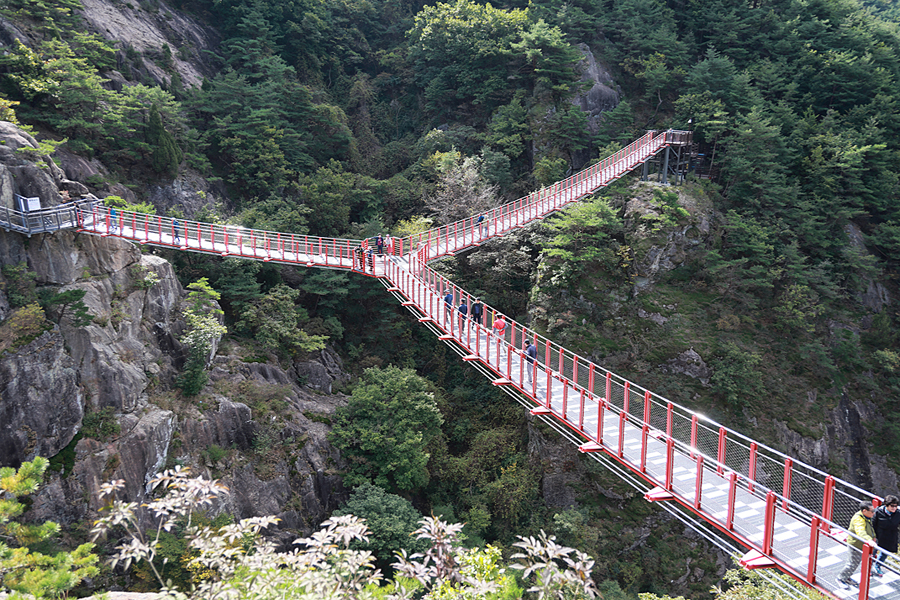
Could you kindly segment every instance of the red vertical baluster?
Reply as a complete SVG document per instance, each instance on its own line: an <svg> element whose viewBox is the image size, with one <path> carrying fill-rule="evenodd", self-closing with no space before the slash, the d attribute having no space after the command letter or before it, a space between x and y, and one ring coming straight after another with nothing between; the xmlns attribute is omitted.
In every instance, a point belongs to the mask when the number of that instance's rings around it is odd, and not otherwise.
<svg viewBox="0 0 900 600"><path fill-rule="evenodd" d="M862 548L862 554L860 578L859 595L859 600L867 600L869 596L869 590L871 581L872 563L872 559L875 548L875 541L867 541Z"/></svg>
<svg viewBox="0 0 900 600"><path fill-rule="evenodd" d="M651 395L649 391L645 391L644 400L644 414L643 418L644 424L649 425L651 420Z"/></svg>
<svg viewBox="0 0 900 600"><path fill-rule="evenodd" d="M617 454L619 458L624 458L624 439L626 414L625 410L619 414L619 430L618 445Z"/></svg>
<svg viewBox="0 0 900 600"><path fill-rule="evenodd" d="M672 492L673 480L674 452L674 442L670 437L666 442L666 466L665 489Z"/></svg>
<svg viewBox="0 0 900 600"><path fill-rule="evenodd" d="M546 370L546 405L548 408L551 406L552 386L552 379L551 370L548 363Z"/></svg>
<svg viewBox="0 0 900 600"><path fill-rule="evenodd" d="M596 440L598 444L603 444L604 422L605 417L604 412L606 400L598 397L598 415L597 436Z"/></svg>
<svg viewBox="0 0 900 600"><path fill-rule="evenodd" d="M519 385L521 389L525 389L524 385L525 371L526 365L524 352L519 357L520 366L520 370Z"/></svg>
<svg viewBox="0 0 900 600"><path fill-rule="evenodd" d="M572 379L575 385L578 386L578 357L576 354L573 358L573 370Z"/></svg>
<svg viewBox="0 0 900 600"><path fill-rule="evenodd" d="M624 386L623 409L623 413L627 414L629 413L630 391L630 382L626 381Z"/></svg>
<svg viewBox="0 0 900 600"><path fill-rule="evenodd" d="M585 395L582 391L580 402L579 412L578 429L580 431L584 431L584 422L585 400ZM601 432L600 430L602 426L598 421L598 436ZM602 413L598 406L598 416Z"/></svg>
<svg viewBox="0 0 900 600"><path fill-rule="evenodd" d="M648 438L649 427L645 422L641 427L641 441L640 464L639 468L641 473L646 473L646 456L647 452Z"/></svg>
<svg viewBox="0 0 900 600"><path fill-rule="evenodd" d="M758 445L753 441L750 446L750 448L748 478L748 490L752 493L754 489L755 478L756 476L757 454Z"/></svg>
<svg viewBox="0 0 900 600"><path fill-rule="evenodd" d="M611 394L611 373L607 371L606 377L605 396L608 403L612 403Z"/></svg>
<svg viewBox="0 0 900 600"><path fill-rule="evenodd" d="M667 437L672 437L673 433L673 405L670 401L667 405L667 428L666 433Z"/></svg>
<svg viewBox="0 0 900 600"><path fill-rule="evenodd" d="M703 471L703 465L704 461L702 455L698 455L696 463L695 492L695 496L693 505L694 509L699 511L701 506Z"/></svg>
<svg viewBox="0 0 900 600"><path fill-rule="evenodd" d="M828 475L825 480L824 485L822 515L823 519L822 526L823 531L827 532L830 531L830 525L828 522L832 520L834 494L835 480L833 476Z"/></svg>
<svg viewBox="0 0 900 600"><path fill-rule="evenodd" d="M815 585L816 581L816 574L819 540L820 518L814 515L811 520L809 550L809 557L806 581L811 585Z"/></svg>
<svg viewBox="0 0 900 600"><path fill-rule="evenodd" d="M694 456L694 451L697 447L697 430L698 418L695 413L691 418L691 431L690 435L691 437L690 441L691 451L691 458L695 457Z"/></svg>
<svg viewBox="0 0 900 600"><path fill-rule="evenodd" d="M788 507L788 502L791 496L792 470L793 461L789 457L785 461L784 469L783 490L782 510L787 511Z"/></svg>
<svg viewBox="0 0 900 600"><path fill-rule="evenodd" d="M718 474L722 475L724 471L724 465L726 454L726 432L724 428L720 427L718 440L717 469Z"/></svg>
<svg viewBox="0 0 900 600"><path fill-rule="evenodd" d="M567 412L567 401L569 385L567 380L564 377L563 382L563 390L562 411L562 415L564 420L568 421Z"/></svg>
<svg viewBox="0 0 900 600"><path fill-rule="evenodd" d="M732 471L729 475L729 484L728 501L726 521L725 525L727 530L732 531L735 512L737 479L737 473Z"/></svg>
<svg viewBox="0 0 900 600"><path fill-rule="evenodd" d="M596 395L594 388L594 364L590 363L589 367L588 382L588 390L592 395Z"/></svg>
<svg viewBox="0 0 900 600"><path fill-rule="evenodd" d="M771 555L775 521L775 515L776 493L769 491L766 497L766 503L764 521L764 528L762 548L762 553L766 555Z"/></svg>

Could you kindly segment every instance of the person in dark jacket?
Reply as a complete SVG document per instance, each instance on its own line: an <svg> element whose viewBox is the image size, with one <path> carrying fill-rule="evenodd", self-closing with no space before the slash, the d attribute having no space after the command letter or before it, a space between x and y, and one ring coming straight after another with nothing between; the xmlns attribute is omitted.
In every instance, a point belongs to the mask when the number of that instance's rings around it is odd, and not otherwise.
<svg viewBox="0 0 900 600"><path fill-rule="evenodd" d="M875 572L876 576L882 576L884 562L889 553L896 553L898 549L898 527L900 527L900 513L897 509L900 501L897 496L888 495L885 499L883 504L876 509L873 519L873 526L877 543L880 549L875 565Z"/></svg>
<svg viewBox="0 0 900 600"><path fill-rule="evenodd" d="M471 320L480 325L482 324L483 306L479 298L476 297L471 307L470 314Z"/></svg>
<svg viewBox="0 0 900 600"><path fill-rule="evenodd" d="M459 326L459 335L461 336L464 334L466 321L468 313L468 307L465 298L461 298L461 300L457 310L458 310Z"/></svg>

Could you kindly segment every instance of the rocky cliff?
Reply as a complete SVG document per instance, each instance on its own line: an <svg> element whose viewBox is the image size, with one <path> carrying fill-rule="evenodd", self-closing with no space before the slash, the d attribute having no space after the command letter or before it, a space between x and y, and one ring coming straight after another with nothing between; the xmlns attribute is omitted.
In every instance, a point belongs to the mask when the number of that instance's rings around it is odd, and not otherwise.
<svg viewBox="0 0 900 600"><path fill-rule="evenodd" d="M332 381L342 377L340 359L330 351L283 369L277 366L243 362L237 353L214 358L210 388L194 400L183 399L172 385L184 358L179 338L184 327L180 306L186 295L167 261L128 242L69 231L31 237L0 230L0 267L4 267L3 289L0 293L0 316L10 322L22 310L20 297L11 305L8 296L22 286L34 285L33 299L69 290L84 290L83 300L93 320L76 324L68 314L49 304L43 332L28 339L16 338L16 330L4 330L9 347L0 357L0 465L15 465L38 456L53 457L55 469L31 508L33 517L69 524L92 517L97 507L96 493L103 480L124 479L128 497L138 502L145 497L147 481L163 467L182 463L202 474L223 480L233 491L224 509L238 517L277 514L291 530L310 531L344 498L340 478L333 473L341 459L326 441L329 416L344 400L341 395L329 395ZM67 193L86 191L47 158L36 164L15 149L38 146L30 135L9 123L0 123L0 201L11 207L14 194L40 196L43 206L54 205ZM276 412L263 403L278 403Z"/></svg>

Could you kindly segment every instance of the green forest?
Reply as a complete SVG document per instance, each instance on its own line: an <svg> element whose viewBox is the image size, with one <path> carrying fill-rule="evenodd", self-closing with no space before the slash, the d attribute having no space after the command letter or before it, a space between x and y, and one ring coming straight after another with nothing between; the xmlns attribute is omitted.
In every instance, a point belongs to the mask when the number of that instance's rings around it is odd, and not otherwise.
<svg viewBox="0 0 900 600"><path fill-rule="evenodd" d="M886 0L539 0L482 4L470 0L430 4L405 0L175 0L173 7L217 28L222 40L214 60L216 75L187 87L175 67L176 47L141 54L84 31L77 0L6 0L0 16L28 32L29 44L17 41L0 56L0 118L24 126L50 155L59 147L107 166L108 180L82 182L95 190L110 182L125 184L145 204L149 188L194 173L222 189L222 203L192 216L171 208L169 216L329 237L405 236L514 200L607 156L652 129L691 130L708 169L702 178L691 172L682 186L648 188L631 175L563 213L434 266L514 319L647 388L777 447L775 419L805 438L821 439L831 410L852 400L870 402L880 417L865 425L891 465L900 455L900 340L900 8ZM544 465L528 457L529 427L546 432L386 296L376 280L334 271L302 270L187 253L163 252L189 292L189 355L176 389L153 389L150 399L204 398L212 300L219 302L228 334L221 345L251 361L289 362L329 345L339 351L354 379L341 390L349 399L332 422L331 442L347 457L350 500L341 513L370 518L375 565L389 571L394 550L424 551L409 535L424 514L466 524L461 536L469 548L502 548L507 561L517 535L536 536L543 530L594 558L593 576L606 600L669 594L687 555L706 577L682 591L697 600L718 596L715 559L704 544L681 544L682 525L658 519L651 538L640 540L640 526L655 510L592 460L569 468L582 470L577 509L556 512L544 505L539 484ZM639 265L674 232L687 229L704 215L709 232L685 261L642 288ZM595 121L574 101L592 85L582 80L585 46L610 73L619 102ZM218 390L273 420L285 414L276 390L246 386ZM704 357L712 371L708 384L659 368L689 347ZM169 74L165 86L135 79L117 91L106 84L113 72L134 73L150 61ZM172 533L163 576L187 587L198 575L178 566L188 551ZM834 459L818 467L872 490L872 477ZM270 464L290 453L266 430L260 445ZM731 578L732 598L755 597L758 580ZM627 207L638 198L655 208L636 225ZM860 300L875 287L894 300L872 308ZM137 573L144 590L159 587L149 567ZM663 315L661 326L636 316L638 311ZM139 0L141 10L160 11L158 0Z"/></svg>

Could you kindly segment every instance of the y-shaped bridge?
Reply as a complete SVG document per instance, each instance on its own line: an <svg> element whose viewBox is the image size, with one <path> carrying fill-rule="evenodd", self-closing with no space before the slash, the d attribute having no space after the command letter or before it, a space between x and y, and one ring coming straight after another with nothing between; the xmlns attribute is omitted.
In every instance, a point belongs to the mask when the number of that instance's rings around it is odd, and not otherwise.
<svg viewBox="0 0 900 600"><path fill-rule="evenodd" d="M878 500L873 494L794 459L643 388L558 345L513 320L501 332L493 331L501 315L486 305L482 323L460 318L457 308L463 299L471 307L472 295L432 270L426 263L502 235L586 197L661 153L690 143L688 131L650 132L614 155L565 180L489 212L407 238L389 238L381 254L366 241L327 238L257 230L120 211L97 204L72 203L37 212L0 211L0 226L31 235L69 228L100 236L115 236L143 244L285 264L356 271L377 278L422 322L470 363L553 428L681 520L724 549L742 554L742 564L749 568L775 567L834 597L868 599L900 598L900 566L888 563L883 578L873 577L874 544L863 544L861 570L853 576L856 587L843 586L837 579L847 552L848 533L845 528L861 500ZM536 345L539 354L532 362L524 350L526 340Z"/></svg>

